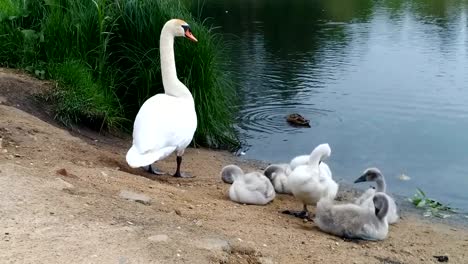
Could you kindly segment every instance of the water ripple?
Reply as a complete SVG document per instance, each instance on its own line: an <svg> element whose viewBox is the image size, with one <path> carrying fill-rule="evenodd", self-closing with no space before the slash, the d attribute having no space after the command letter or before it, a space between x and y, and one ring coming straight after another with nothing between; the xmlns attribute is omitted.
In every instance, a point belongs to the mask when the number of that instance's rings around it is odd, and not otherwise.
<svg viewBox="0 0 468 264"><path fill-rule="evenodd" d="M327 115L330 111L328 110L315 108L313 104L303 104L299 105L291 104L283 104L283 102L272 102L268 104L258 105L254 102L249 103L251 104L246 104L244 109L240 113L239 127L244 130L258 132L267 134L286 133L297 133L302 132L297 127L293 127L288 124L286 120L287 116L292 113L299 113L309 120L312 127L316 124L315 117Z"/></svg>

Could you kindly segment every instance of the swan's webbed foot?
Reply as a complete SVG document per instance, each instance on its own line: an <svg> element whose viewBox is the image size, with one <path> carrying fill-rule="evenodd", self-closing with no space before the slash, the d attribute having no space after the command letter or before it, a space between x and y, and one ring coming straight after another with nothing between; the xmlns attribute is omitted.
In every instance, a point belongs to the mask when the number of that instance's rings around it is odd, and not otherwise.
<svg viewBox="0 0 468 264"><path fill-rule="evenodd" d="M184 178L191 178L195 177L191 175L191 174L178 171L179 172L176 172L173 176L173 177Z"/></svg>
<svg viewBox="0 0 468 264"><path fill-rule="evenodd" d="M159 175L164 175L165 173L157 168L158 167L154 167L151 163L151 165L145 166L142 168L146 171L152 174Z"/></svg>

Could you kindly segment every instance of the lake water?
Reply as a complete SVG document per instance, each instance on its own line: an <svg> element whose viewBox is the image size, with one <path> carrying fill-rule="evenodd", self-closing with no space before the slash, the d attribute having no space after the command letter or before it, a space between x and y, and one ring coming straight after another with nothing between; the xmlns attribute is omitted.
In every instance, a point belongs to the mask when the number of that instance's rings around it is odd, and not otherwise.
<svg viewBox="0 0 468 264"><path fill-rule="evenodd" d="M367 0L224 0L206 0L202 9L195 3L191 8L203 17L211 17L210 23L219 27L231 48L225 53L229 58L229 68L238 81L241 100L238 126L247 150L245 157L275 162L288 161L296 155L309 153L318 144L328 142L332 149L332 157L326 162L331 166L335 180L350 183L368 166L378 166L385 174L391 192L407 196L413 195L419 186L431 197L468 212L468 1L452 0L385 1ZM311 128L293 128L286 123L285 116L296 112L311 120ZM408 181L402 181L397 178L403 173L412 178ZM369 184L359 184L359 188L367 188Z"/></svg>

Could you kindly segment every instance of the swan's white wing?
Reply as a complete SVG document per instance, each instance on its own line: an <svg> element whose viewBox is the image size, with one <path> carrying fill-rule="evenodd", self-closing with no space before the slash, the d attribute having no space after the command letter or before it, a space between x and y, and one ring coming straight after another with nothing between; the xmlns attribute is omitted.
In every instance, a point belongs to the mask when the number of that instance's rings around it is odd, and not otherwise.
<svg viewBox="0 0 468 264"><path fill-rule="evenodd" d="M255 195L262 197L267 200L274 198L275 194L275 191L273 186L269 179L265 176L259 173L249 173L244 176L246 187L247 190Z"/></svg>
<svg viewBox="0 0 468 264"><path fill-rule="evenodd" d="M321 178L325 178L326 177L332 179L332 173L329 167L325 162L321 162L319 165L320 170L320 174Z"/></svg>
<svg viewBox="0 0 468 264"><path fill-rule="evenodd" d="M127 156L127 161L130 166L136 167L148 165L157 160L164 158L169 155L176 149L185 149L192 140L197 124L197 120L193 102L191 99L179 98L163 94L157 94L146 101L139 110L134 123L133 138L133 145ZM149 159L153 160L148 163Z"/></svg>

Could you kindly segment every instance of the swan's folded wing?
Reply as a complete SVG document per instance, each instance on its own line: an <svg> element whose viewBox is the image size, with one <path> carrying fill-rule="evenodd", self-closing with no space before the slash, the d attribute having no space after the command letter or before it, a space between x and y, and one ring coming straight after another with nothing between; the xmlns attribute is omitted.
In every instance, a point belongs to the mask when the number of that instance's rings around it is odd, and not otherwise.
<svg viewBox="0 0 468 264"><path fill-rule="evenodd" d="M264 196L265 197L270 197L275 194L275 191L273 186L269 179L265 176L259 173L251 173L244 175L246 176L245 181L246 185L246 189L250 192L257 192Z"/></svg>
<svg viewBox="0 0 468 264"><path fill-rule="evenodd" d="M374 205L372 199L376 191L375 190L375 189L370 188L364 192L360 197L356 199L354 203L360 205L364 205L364 204L368 205L372 207L374 207Z"/></svg>
<svg viewBox="0 0 468 264"><path fill-rule="evenodd" d="M319 163L320 173L321 178L332 178L332 173L329 166L324 162Z"/></svg>
<svg viewBox="0 0 468 264"><path fill-rule="evenodd" d="M133 135L133 144L141 154L152 150L187 144L191 141L197 125L196 115L194 109L193 103L189 102L185 103L183 99L163 94L157 94L146 101L142 106L135 120Z"/></svg>

